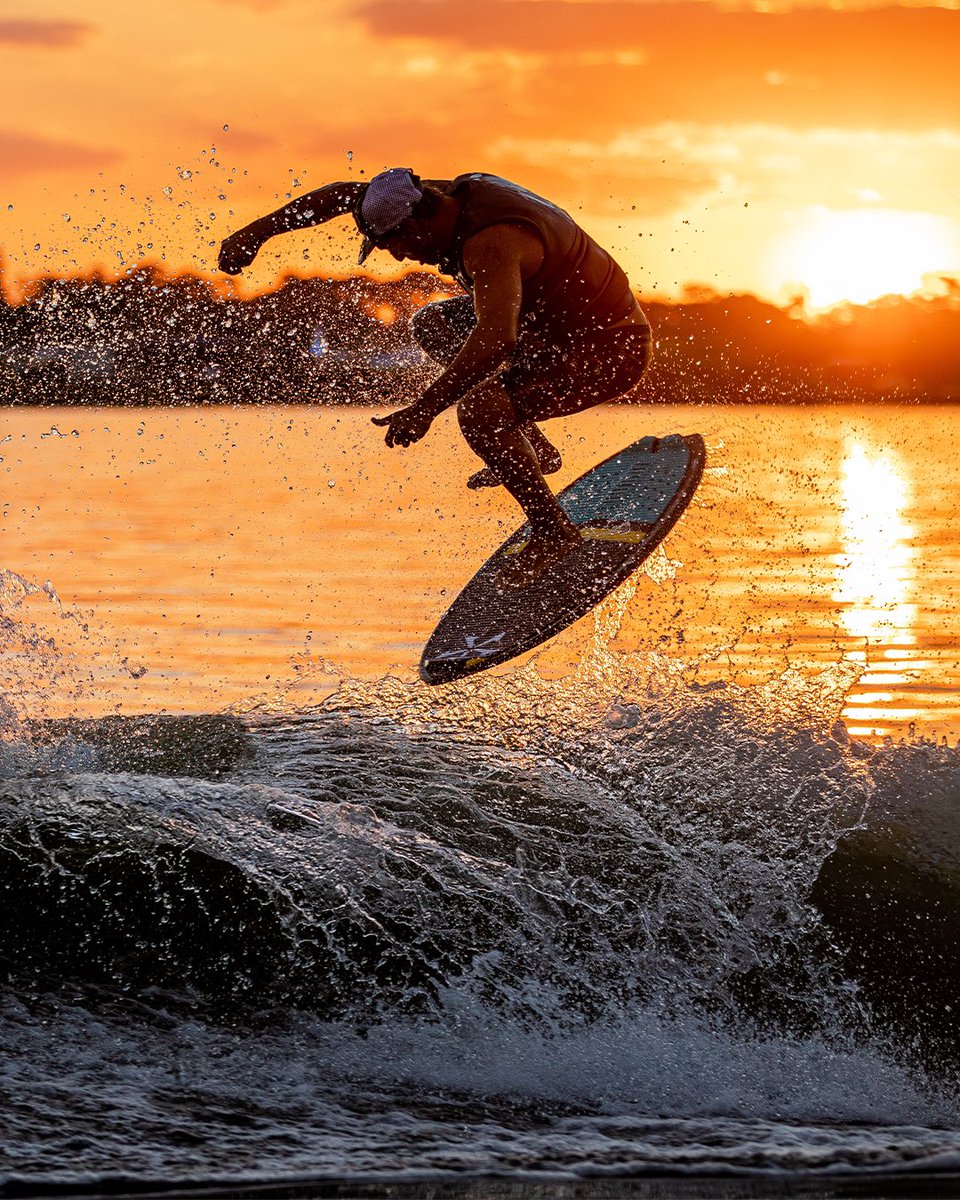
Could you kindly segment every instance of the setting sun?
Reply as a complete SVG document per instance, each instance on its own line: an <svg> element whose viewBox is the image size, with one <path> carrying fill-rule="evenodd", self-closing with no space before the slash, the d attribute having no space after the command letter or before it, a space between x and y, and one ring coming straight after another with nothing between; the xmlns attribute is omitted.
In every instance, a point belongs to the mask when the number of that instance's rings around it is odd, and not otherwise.
<svg viewBox="0 0 960 1200"><path fill-rule="evenodd" d="M909 295L923 288L925 276L955 271L958 254L955 234L946 219L927 213L892 210L818 210L807 214L802 224L782 241L774 257L773 271L790 286L804 291L810 309L825 309L843 302L865 303L890 294Z"/></svg>

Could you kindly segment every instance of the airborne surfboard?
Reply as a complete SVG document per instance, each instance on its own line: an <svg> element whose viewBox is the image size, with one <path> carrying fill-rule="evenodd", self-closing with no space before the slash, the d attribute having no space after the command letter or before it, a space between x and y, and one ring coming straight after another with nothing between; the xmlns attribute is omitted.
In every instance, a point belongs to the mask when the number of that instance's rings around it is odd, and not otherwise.
<svg viewBox="0 0 960 1200"><path fill-rule="evenodd" d="M667 534L687 506L700 481L706 456L702 436L673 434L662 438L644 437L594 467L557 495L557 499L581 533L583 542L531 585L500 591L494 582L505 559L521 550L531 533L528 524L517 530L478 571L444 615L423 651L420 667L421 679L430 684L448 683L505 662L545 642L591 610L642 563Z"/></svg>

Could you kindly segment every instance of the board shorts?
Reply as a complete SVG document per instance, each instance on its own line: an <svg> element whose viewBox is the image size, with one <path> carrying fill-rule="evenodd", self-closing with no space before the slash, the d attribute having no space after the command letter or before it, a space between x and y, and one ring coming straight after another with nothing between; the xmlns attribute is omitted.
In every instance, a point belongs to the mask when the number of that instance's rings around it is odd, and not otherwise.
<svg viewBox="0 0 960 1200"><path fill-rule="evenodd" d="M650 325L640 324L610 329L586 331L582 335L549 340L521 330L513 360L499 375L522 421L535 421L569 415L623 396L638 384L650 361L652 349ZM412 329L415 339L430 357L445 366L452 362L477 323L472 300L468 295L431 303L413 315Z"/></svg>

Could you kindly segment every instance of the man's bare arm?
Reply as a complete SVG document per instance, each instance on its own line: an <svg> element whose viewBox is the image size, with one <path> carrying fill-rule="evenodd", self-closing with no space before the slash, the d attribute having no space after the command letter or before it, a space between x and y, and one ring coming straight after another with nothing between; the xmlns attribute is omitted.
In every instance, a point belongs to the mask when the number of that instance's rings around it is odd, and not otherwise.
<svg viewBox="0 0 960 1200"><path fill-rule="evenodd" d="M533 232L522 227L504 225L491 227L474 236L464 248L464 265L472 280L477 323L453 362L425 393L419 402L435 416L457 402L474 387L488 377L513 355L517 340L523 281L534 273L543 262L543 245Z"/></svg>
<svg viewBox="0 0 960 1200"><path fill-rule="evenodd" d="M511 357L517 341L523 281L535 272L543 262L543 245L534 233L521 227L495 225L472 237L464 249L464 265L472 278L477 324L452 363L415 403L384 418L374 418L374 423L388 426L387 445L408 445L424 436L435 417L454 404L494 372Z"/></svg>
<svg viewBox="0 0 960 1200"><path fill-rule="evenodd" d="M221 246L219 258L219 268L229 274L237 274L252 262L265 242L280 233L311 227L352 211L367 185L352 180L326 185L297 198L274 212L257 219L225 239Z"/></svg>
<svg viewBox="0 0 960 1200"><path fill-rule="evenodd" d="M523 282L520 250L526 250L527 246L516 246L516 240L529 236L540 249L540 240L515 228L493 227L473 237L464 248L463 263L473 281L473 299L477 323L454 360L438 379L425 392L418 403L433 417L454 404L511 358L517 343L517 331Z"/></svg>

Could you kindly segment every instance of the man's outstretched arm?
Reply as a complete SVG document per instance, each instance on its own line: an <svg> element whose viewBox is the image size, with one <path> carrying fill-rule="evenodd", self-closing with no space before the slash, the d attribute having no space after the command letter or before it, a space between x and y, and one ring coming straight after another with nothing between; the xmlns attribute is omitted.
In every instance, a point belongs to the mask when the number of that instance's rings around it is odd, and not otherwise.
<svg viewBox="0 0 960 1200"><path fill-rule="evenodd" d="M265 242L280 233L315 226L352 211L366 188L366 183L346 181L326 185L297 198L274 212L254 221L225 239L220 247L219 268L228 274L237 274L252 262Z"/></svg>

